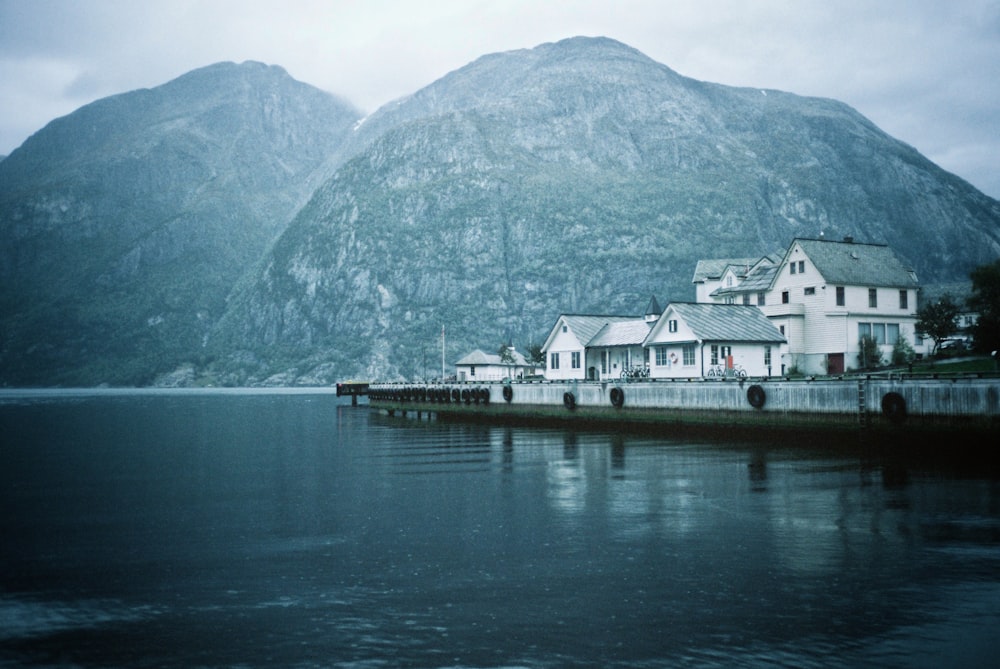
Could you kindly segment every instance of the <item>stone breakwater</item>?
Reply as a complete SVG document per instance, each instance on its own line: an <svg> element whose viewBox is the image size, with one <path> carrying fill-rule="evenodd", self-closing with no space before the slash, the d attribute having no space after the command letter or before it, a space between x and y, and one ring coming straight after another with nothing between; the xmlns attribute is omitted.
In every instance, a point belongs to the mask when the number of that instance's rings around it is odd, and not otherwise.
<svg viewBox="0 0 1000 669"><path fill-rule="evenodd" d="M793 380L785 379L703 380L626 383L580 381L572 382L425 384L372 384L368 392L371 407L392 415L413 413L444 418L469 419L500 423L543 421L646 425L667 424L708 427L785 428L892 431L966 431L1000 433L1000 378L965 377L947 378L899 378L861 377Z"/></svg>

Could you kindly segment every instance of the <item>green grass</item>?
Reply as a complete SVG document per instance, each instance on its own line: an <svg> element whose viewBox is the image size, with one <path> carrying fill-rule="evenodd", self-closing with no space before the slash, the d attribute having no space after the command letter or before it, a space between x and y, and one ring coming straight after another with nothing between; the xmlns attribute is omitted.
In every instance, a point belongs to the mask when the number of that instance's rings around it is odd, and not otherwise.
<svg viewBox="0 0 1000 669"><path fill-rule="evenodd" d="M991 357L966 358L956 361L941 360L926 362L915 363L913 367L913 373L962 373L993 372L998 371L997 364Z"/></svg>

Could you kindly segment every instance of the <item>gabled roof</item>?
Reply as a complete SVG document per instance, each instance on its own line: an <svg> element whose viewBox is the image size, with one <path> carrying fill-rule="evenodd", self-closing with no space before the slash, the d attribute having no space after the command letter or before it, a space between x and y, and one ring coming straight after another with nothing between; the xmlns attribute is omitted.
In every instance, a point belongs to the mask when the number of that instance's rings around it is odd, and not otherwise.
<svg viewBox="0 0 1000 669"><path fill-rule="evenodd" d="M455 363L457 365L494 365L498 366L505 365L527 366L528 364L523 355L516 351L512 352L514 360L512 363L504 363L498 354L488 354L478 349L468 354Z"/></svg>
<svg viewBox="0 0 1000 669"><path fill-rule="evenodd" d="M648 335L653 323L642 319L612 322L606 324L585 346L589 347L605 347L618 346L641 345Z"/></svg>
<svg viewBox="0 0 1000 669"><path fill-rule="evenodd" d="M825 280L833 284L914 288L919 285L914 271L902 263L887 245L858 243L851 241L836 241L796 238L789 247L786 257L790 254L797 242Z"/></svg>
<svg viewBox="0 0 1000 669"><path fill-rule="evenodd" d="M721 287L711 293L712 296L718 296L726 294L731 294L754 293L768 290L771 286L779 268L777 264L760 264L751 271L748 276L737 285L729 288Z"/></svg>
<svg viewBox="0 0 1000 669"><path fill-rule="evenodd" d="M785 338L764 314L761 310L754 306L707 303L671 303L667 308L661 322L669 317L668 312L673 311L691 329L698 340L705 341L748 342L785 342Z"/></svg>
<svg viewBox="0 0 1000 669"><path fill-rule="evenodd" d="M721 279L727 268L733 265L736 270L738 275L742 276L748 268L756 264L760 259L760 257L752 257L748 258L710 259L698 260L692 282L697 283L713 279ZM743 268L742 273L739 268Z"/></svg>
<svg viewBox="0 0 1000 669"><path fill-rule="evenodd" d="M587 345L592 338L609 322L617 322L635 319L634 317L603 315L563 315L561 318L565 321L571 331L575 334L582 344Z"/></svg>

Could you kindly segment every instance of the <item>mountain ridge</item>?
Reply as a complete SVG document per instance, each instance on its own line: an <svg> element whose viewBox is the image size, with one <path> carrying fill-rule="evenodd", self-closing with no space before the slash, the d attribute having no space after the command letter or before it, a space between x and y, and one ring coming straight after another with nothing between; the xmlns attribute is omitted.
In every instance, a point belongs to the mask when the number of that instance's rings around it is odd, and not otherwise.
<svg viewBox="0 0 1000 669"><path fill-rule="evenodd" d="M771 90L727 87L686 77L609 38L579 38L498 54L487 54L365 117L347 103L292 80L281 68L254 63L209 65L148 92L106 103L135 102L135 134L114 142L81 172L62 168L43 150L51 124L11 155L15 166L38 165L43 177L24 167L16 176L35 190L12 188L14 167L0 161L0 277L17 289L0 303L0 383L210 383L222 385L326 384L341 378L415 378L429 375L440 355L440 331L446 326L449 361L491 342L537 343L560 312L638 313L654 294L663 302L691 299L690 276L698 259L768 253L796 236L845 236L889 244L930 284L965 278L972 267L1000 256L1000 203L946 172L842 102ZM71 139L80 116L69 115L57 129ZM47 284L68 267L58 290ZM132 216L128 225L115 220L123 210ZM226 86L205 85L218 76Z"/></svg>

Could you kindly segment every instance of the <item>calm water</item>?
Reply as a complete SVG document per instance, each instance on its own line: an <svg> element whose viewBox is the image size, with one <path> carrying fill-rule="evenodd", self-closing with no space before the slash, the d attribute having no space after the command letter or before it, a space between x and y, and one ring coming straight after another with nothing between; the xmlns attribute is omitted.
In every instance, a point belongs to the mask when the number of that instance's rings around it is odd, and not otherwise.
<svg viewBox="0 0 1000 669"><path fill-rule="evenodd" d="M960 468L847 451L832 453L772 443L679 441L658 437L441 424L379 417L320 394L205 393L0 394L0 666L117 667L467 667L994 666L1000 651L1000 485L993 462Z"/></svg>

